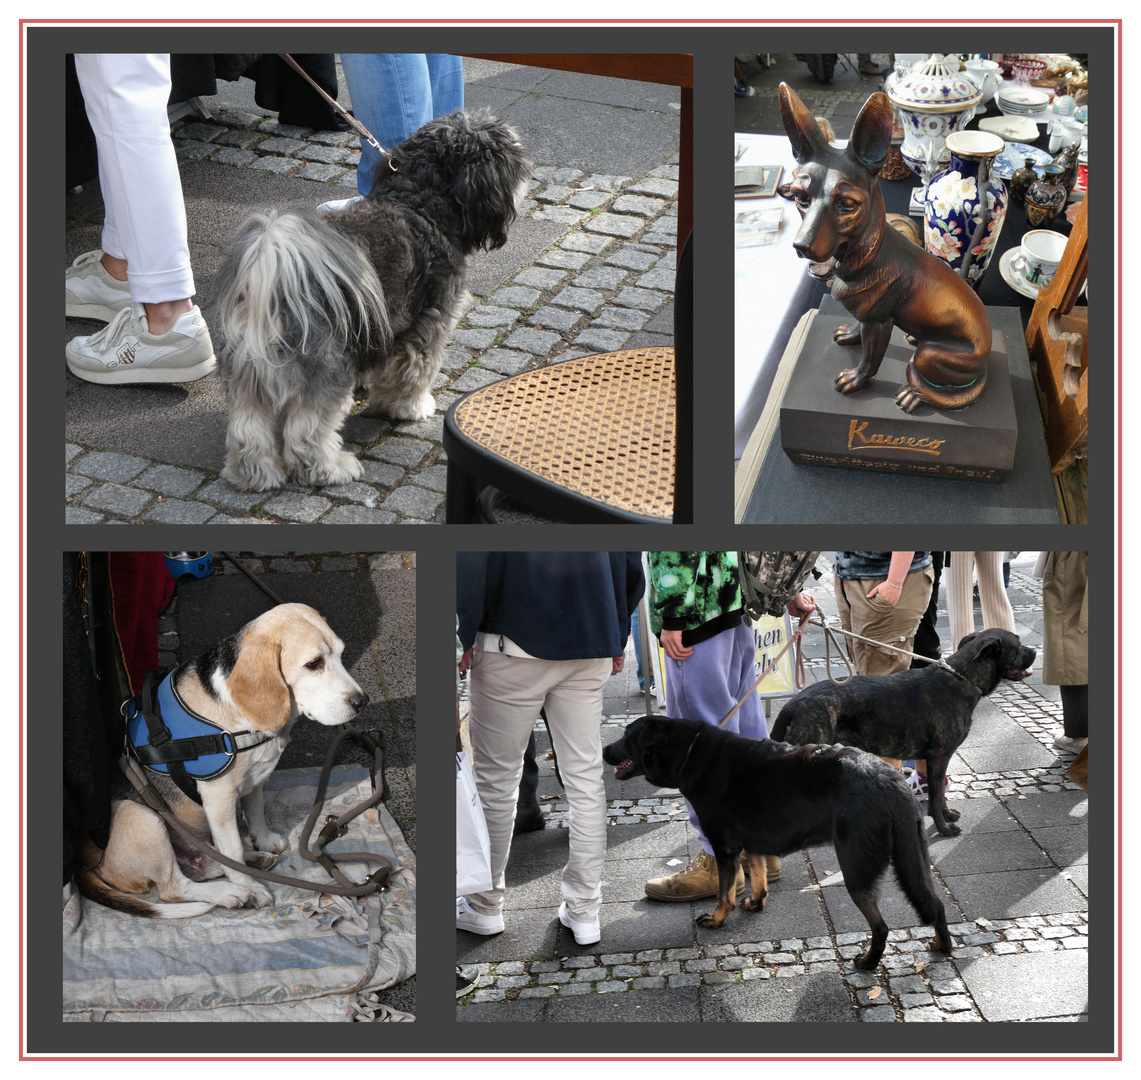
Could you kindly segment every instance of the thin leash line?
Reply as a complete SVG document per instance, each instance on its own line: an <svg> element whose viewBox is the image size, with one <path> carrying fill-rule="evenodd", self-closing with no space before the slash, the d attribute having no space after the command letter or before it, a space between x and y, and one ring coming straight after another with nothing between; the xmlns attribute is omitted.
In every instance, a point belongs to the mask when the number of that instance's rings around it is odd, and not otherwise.
<svg viewBox="0 0 1141 1080"><path fill-rule="evenodd" d="M794 632L790 639L718 726L723 728L772 671L783 656L793 645L797 645L797 670L796 683L798 690L804 687L803 659L801 649L801 637L807 625L817 625L824 631L826 668L829 680L836 685L846 685L855 675L850 661L842 650L837 650L848 671L847 677L840 679L833 677L831 667L831 644L837 631L850 638L866 642L871 645L896 652L913 659L920 659L931 665L938 666L970 684L967 678L948 664L942 657L935 659L857 634L852 631L828 625L821 616L819 621L812 619L810 614L801 617L800 627Z"/></svg>

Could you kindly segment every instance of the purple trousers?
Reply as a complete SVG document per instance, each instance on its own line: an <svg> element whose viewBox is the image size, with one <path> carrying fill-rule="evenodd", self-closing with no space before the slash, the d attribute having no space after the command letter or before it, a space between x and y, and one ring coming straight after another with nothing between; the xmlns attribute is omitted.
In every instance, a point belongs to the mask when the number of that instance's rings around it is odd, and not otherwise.
<svg viewBox="0 0 1141 1080"><path fill-rule="evenodd" d="M667 714L672 717L701 720L717 727L755 681L755 650L752 630L743 623L693 646L693 654L684 661L664 659ZM761 699L754 689L745 703L725 725L725 729L749 738L763 739L769 736ZM691 807L688 817L700 836L704 851L713 854Z"/></svg>

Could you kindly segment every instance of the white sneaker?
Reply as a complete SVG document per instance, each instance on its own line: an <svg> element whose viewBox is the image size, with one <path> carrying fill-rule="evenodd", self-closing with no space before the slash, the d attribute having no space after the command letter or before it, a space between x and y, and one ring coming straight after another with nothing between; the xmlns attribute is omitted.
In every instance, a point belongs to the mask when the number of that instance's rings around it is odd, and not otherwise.
<svg viewBox="0 0 1141 1080"><path fill-rule="evenodd" d="M1088 739L1084 737L1074 738L1066 737L1064 734L1057 737L1053 740L1054 747L1068 753L1075 754L1079 753L1088 744Z"/></svg>
<svg viewBox="0 0 1141 1080"><path fill-rule="evenodd" d="M560 906L558 912L558 917L561 924L572 932L578 945L587 945L597 943L600 939L600 923L597 918L590 922L582 922L575 920L569 916L565 900Z"/></svg>
<svg viewBox="0 0 1141 1080"><path fill-rule="evenodd" d="M181 316L165 335L153 335L149 332L144 306L134 305L118 312L105 328L93 335L75 338L68 342L65 351L67 365L73 374L86 381L103 384L160 383L182 383L195 381L213 372L217 366L208 329L197 306Z"/></svg>
<svg viewBox="0 0 1141 1080"><path fill-rule="evenodd" d="M337 200L331 200L318 205L316 209L318 213L336 213L345 209L355 203L362 200L364 196L358 195L353 197Z"/></svg>
<svg viewBox="0 0 1141 1080"><path fill-rule="evenodd" d="M114 279L100 263L104 252L97 250L79 256L65 272L65 312L67 316L111 321L120 310L132 307L132 301L128 283Z"/></svg>
<svg viewBox="0 0 1141 1080"><path fill-rule="evenodd" d="M493 916L480 913L471 908L465 897L459 897L456 903L456 924L457 928L476 934L488 936L503 932L505 925L502 915Z"/></svg>

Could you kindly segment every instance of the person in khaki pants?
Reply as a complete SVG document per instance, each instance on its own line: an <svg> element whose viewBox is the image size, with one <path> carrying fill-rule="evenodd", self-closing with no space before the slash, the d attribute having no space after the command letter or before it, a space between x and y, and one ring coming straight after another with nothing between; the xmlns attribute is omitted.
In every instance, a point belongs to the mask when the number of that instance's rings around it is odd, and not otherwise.
<svg viewBox="0 0 1141 1080"><path fill-rule="evenodd" d="M545 713L571 811L568 860L562 874L559 920L582 946L600 941L601 882L606 850L606 812L600 732L603 688L610 677L621 671L632 611L645 589L640 552L461 552L457 554L457 605L464 656L460 671L470 671L470 732L474 773L490 841L492 889L457 900L457 929L486 936L504 931L505 878L525 749L541 709Z"/></svg>

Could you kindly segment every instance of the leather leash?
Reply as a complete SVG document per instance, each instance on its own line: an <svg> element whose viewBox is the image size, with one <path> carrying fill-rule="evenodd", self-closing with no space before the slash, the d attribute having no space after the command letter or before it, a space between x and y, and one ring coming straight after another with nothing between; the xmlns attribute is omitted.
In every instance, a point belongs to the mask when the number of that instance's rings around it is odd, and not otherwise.
<svg viewBox="0 0 1141 1080"><path fill-rule="evenodd" d="M376 139L366 127L358 121L321 87L317 83L289 54L275 54L308 82L333 109L363 138L378 152L387 156L390 152L382 147Z"/></svg>
<svg viewBox="0 0 1141 1080"><path fill-rule="evenodd" d="M800 615L800 626L791 636L789 640L755 681L746 693L730 711L718 726L723 728L737 711L739 711L764 679L771 673L784 655L794 644L797 646L795 683L798 689L803 688L805 679L801 643L802 635L806 626L810 621L811 613L805 612Z"/></svg>
<svg viewBox="0 0 1141 1080"><path fill-rule="evenodd" d="M381 801L383 794L382 756L379 743L371 732L347 723L330 747L320 776L315 802L299 835L299 852L304 859L320 864L337 883L324 885L263 870L229 858L198 837L178 820L137 762L126 754L120 760L120 767L145 804L161 816L167 824L195 850L225 866L253 877L318 893L357 897L385 891L389 880L396 869L388 858L369 852L344 852L333 855L323 850L325 844L345 834L349 822ZM377 786L372 796L339 816L329 815L314 844L310 848L310 837L322 808L335 754L342 741L352 734L375 752ZM353 882L340 870L337 863L362 862L379 864L379 868L359 884Z"/></svg>

